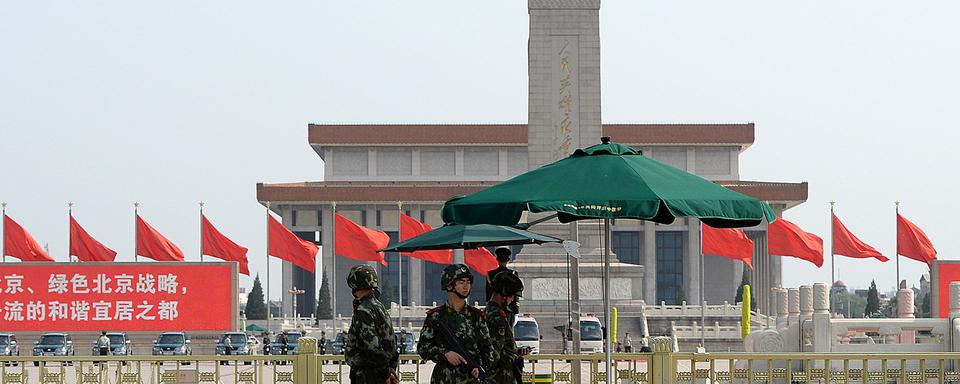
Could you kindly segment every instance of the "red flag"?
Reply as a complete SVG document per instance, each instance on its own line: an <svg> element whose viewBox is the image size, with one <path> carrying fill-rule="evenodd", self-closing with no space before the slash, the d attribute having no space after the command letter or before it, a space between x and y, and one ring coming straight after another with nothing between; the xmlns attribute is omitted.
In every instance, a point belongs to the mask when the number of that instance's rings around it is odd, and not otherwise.
<svg viewBox="0 0 960 384"><path fill-rule="evenodd" d="M702 241L703 253L725 257L730 259L739 260L743 262L752 269L752 260L754 248L754 242L746 236L744 232L738 229L730 228L714 228L704 224L702 226Z"/></svg>
<svg viewBox="0 0 960 384"><path fill-rule="evenodd" d="M433 229L430 225L419 221L405 214L400 213L400 220L401 229L400 234L400 241L404 241L430 231ZM418 258L424 260L440 264L450 264L452 261L452 250L432 250L430 251L418 251L410 253L402 253L402 254Z"/></svg>
<svg viewBox="0 0 960 384"><path fill-rule="evenodd" d="M269 255L285 260L289 261L303 269L315 274L316 258L319 247L312 242L304 240L298 237L290 231L268 213L268 239L269 247L268 251Z"/></svg>
<svg viewBox="0 0 960 384"><path fill-rule="evenodd" d="M382 231L366 228L356 224L339 214L336 214L335 221L335 249L337 255L346 257L352 259L366 261L376 261L385 266L387 265L383 252L377 252L381 249L386 248L390 240L388 235Z"/></svg>
<svg viewBox="0 0 960 384"><path fill-rule="evenodd" d="M796 257L810 262L814 264L818 267L822 267L824 261L823 252L823 242L822 238L803 230L795 224L779 217L777 220L769 224L768 229L768 253L772 255Z"/></svg>
<svg viewBox="0 0 960 384"><path fill-rule="evenodd" d="M937 252L929 239L921 229L901 215L897 214L897 253L906 257L929 264L936 259Z"/></svg>
<svg viewBox="0 0 960 384"><path fill-rule="evenodd" d="M138 215L136 215L136 226L137 240L136 249L138 255L153 259L159 261L183 261L184 257L183 253L176 245L147 223Z"/></svg>
<svg viewBox="0 0 960 384"><path fill-rule="evenodd" d="M7 256L14 257L26 262L30 261L37 262L53 262L54 260L34 239L27 231L7 215L4 215L4 236L5 252Z"/></svg>
<svg viewBox="0 0 960 384"><path fill-rule="evenodd" d="M247 254L248 249L237 244L225 236L213 226L213 224L203 215L201 215L201 250L202 254L207 255L229 261L235 261L239 263L239 270L241 274L250 275L248 267Z"/></svg>
<svg viewBox="0 0 960 384"><path fill-rule="evenodd" d="M70 244L69 255L77 257L79 261L90 262L111 262L115 260L117 253L104 245L95 239L86 232L74 218L71 213L70 218Z"/></svg>
<svg viewBox="0 0 960 384"><path fill-rule="evenodd" d="M833 222L832 245L834 254L857 258L875 258L883 262L890 260L879 252L879 251L863 242L854 235L846 228L835 214L832 217Z"/></svg>
<svg viewBox="0 0 960 384"><path fill-rule="evenodd" d="M481 247L482 248L464 250L464 260L465 264L480 274L485 276L490 271L500 267L495 257L488 249Z"/></svg>

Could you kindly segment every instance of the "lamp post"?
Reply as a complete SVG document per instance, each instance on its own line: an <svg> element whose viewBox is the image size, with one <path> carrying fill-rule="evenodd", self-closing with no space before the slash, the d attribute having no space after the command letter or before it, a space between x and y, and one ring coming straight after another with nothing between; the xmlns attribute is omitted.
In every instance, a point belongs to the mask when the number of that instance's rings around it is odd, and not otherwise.
<svg viewBox="0 0 960 384"><path fill-rule="evenodd" d="M292 311L294 318L294 326L297 327L298 325L297 301L298 296L305 293L305 290L297 289L297 287L293 287L293 288L287 291L292 295L292 302L293 306Z"/></svg>

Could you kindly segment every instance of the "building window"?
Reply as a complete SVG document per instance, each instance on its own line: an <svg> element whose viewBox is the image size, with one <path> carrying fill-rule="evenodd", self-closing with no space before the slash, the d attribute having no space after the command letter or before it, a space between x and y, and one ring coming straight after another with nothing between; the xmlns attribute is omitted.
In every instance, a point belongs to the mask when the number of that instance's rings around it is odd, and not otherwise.
<svg viewBox="0 0 960 384"><path fill-rule="evenodd" d="M291 226L297 226L297 210L292 210L291 219Z"/></svg>
<svg viewBox="0 0 960 384"><path fill-rule="evenodd" d="M393 302L400 302L400 278L403 281L402 294L403 305L409 305L410 300L409 295L409 285L410 257L405 256L401 256L396 252L387 252L383 255L389 266L381 266L381 275L380 287L381 291L389 290L391 298ZM398 235L397 231L388 231L386 232L390 239L390 243L394 244L398 242Z"/></svg>
<svg viewBox="0 0 960 384"><path fill-rule="evenodd" d="M676 305L686 300L683 288L684 232L678 231L657 231L656 236L656 301L672 305Z"/></svg>
<svg viewBox="0 0 960 384"><path fill-rule="evenodd" d="M612 234L612 250L621 262L638 265L642 265L642 258L641 237L639 231L614 231Z"/></svg>
<svg viewBox="0 0 960 384"><path fill-rule="evenodd" d="M445 265L425 261L423 264L424 277L423 279L424 305L433 305L434 302L441 306L447 299L447 293L440 288L440 278Z"/></svg>
<svg viewBox="0 0 960 384"><path fill-rule="evenodd" d="M382 226L382 211L379 209L377 209L376 212L376 226L378 226L378 227Z"/></svg>

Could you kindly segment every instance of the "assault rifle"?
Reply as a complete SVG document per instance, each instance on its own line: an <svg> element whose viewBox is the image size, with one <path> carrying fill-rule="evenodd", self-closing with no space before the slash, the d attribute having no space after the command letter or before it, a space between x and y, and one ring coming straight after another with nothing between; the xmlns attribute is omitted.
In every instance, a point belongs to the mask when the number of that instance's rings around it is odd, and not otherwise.
<svg viewBox="0 0 960 384"><path fill-rule="evenodd" d="M439 318L432 321L433 327L438 331L449 348L461 356L466 362L457 367L468 375L474 368L478 369L480 382L485 383L493 379L488 374L484 368L473 356L468 353L447 323L444 319Z"/></svg>

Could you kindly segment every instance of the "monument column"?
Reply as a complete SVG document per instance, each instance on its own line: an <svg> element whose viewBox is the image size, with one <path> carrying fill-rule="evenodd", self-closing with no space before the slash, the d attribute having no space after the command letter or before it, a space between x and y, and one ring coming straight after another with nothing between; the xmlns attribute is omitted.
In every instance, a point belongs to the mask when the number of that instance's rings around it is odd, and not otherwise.
<svg viewBox="0 0 960 384"><path fill-rule="evenodd" d="M600 0L527 0L530 19L528 70L529 83L528 118L528 165L531 170L567 156L575 149L599 143L601 135L600 92L600 59L599 16Z"/></svg>

